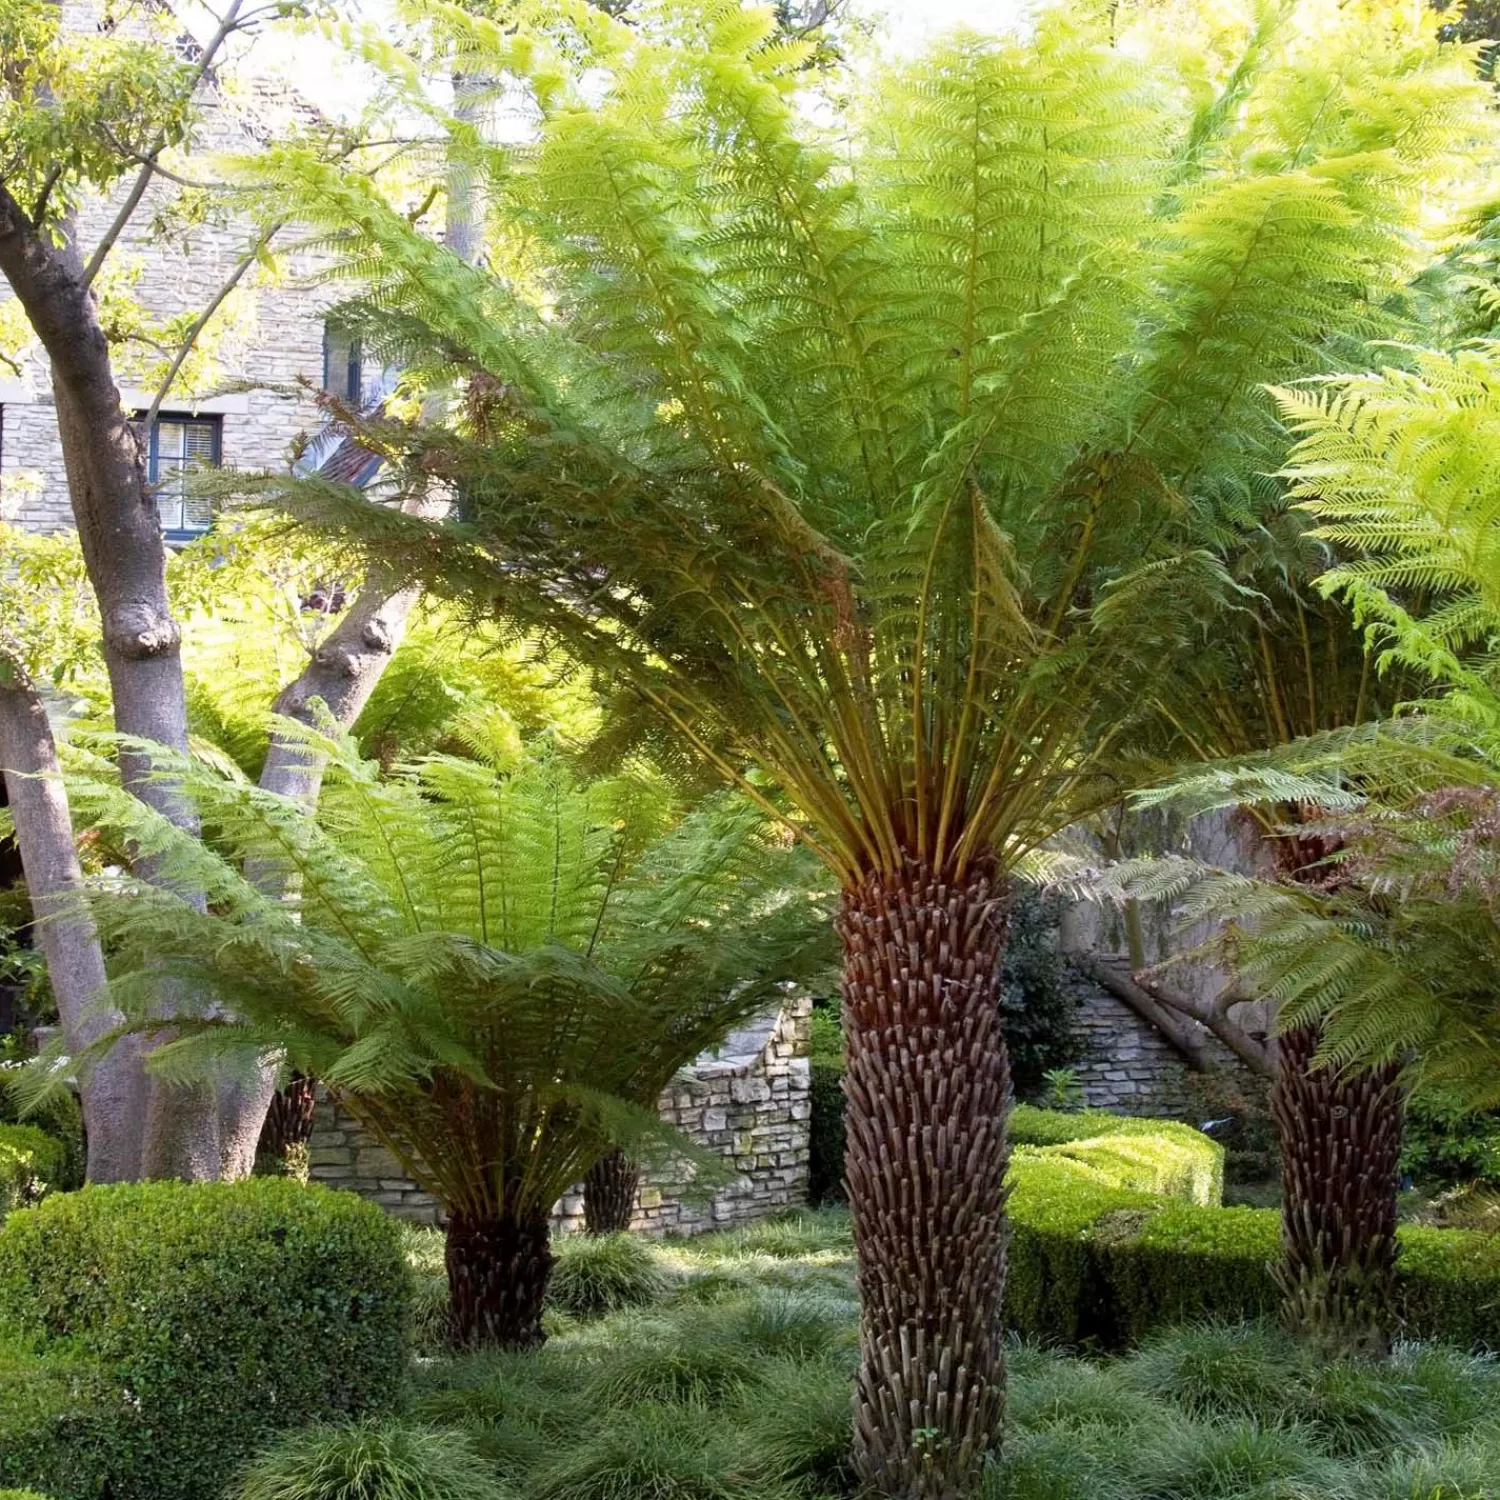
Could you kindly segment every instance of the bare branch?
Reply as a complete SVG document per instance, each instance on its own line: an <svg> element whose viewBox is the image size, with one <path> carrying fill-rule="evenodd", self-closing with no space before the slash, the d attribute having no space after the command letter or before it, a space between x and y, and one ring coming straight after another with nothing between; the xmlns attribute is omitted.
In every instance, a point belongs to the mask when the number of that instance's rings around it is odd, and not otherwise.
<svg viewBox="0 0 1500 1500"><path fill-rule="evenodd" d="M1122 969L1095 955L1075 952L1067 956L1078 970L1120 1000L1161 1034L1183 1058L1189 1068L1199 1072L1212 1072L1215 1066L1208 1054L1203 1038L1194 1027L1186 1025L1169 1011Z"/></svg>
<svg viewBox="0 0 1500 1500"><path fill-rule="evenodd" d="M163 132L143 162L135 181L115 217L99 242L84 269L84 286L91 286L108 255L129 223L156 173L158 159L169 143L169 136ZM198 86L210 71L214 60L226 41L239 27L239 14L244 0L232 0L215 33L205 46L189 76L185 98L190 101Z"/></svg>
<svg viewBox="0 0 1500 1500"><path fill-rule="evenodd" d="M1132 977L1142 991L1161 1005L1190 1018L1209 1030L1232 1051L1246 1066L1262 1077L1274 1078L1277 1070L1275 1052L1271 1043L1258 1040L1232 1020L1227 1012L1236 999L1228 990L1210 1001L1199 999L1168 986L1150 973L1137 973Z"/></svg>
<svg viewBox="0 0 1500 1500"><path fill-rule="evenodd" d="M142 423L143 430L149 431L184 364L210 321L262 252L284 226L285 221L278 221L267 228L246 254L237 264L225 282L192 324L177 351L167 372L158 388Z"/></svg>

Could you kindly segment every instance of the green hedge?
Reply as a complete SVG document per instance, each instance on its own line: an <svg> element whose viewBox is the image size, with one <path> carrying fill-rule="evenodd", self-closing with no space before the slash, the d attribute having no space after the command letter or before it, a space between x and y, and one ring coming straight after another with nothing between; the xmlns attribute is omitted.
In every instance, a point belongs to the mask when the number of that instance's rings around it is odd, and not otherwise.
<svg viewBox="0 0 1500 1500"><path fill-rule="evenodd" d="M17 1342L0 1338L0 1500L18 1491L2 1487L47 1483L50 1492L69 1500L93 1500L104 1495L107 1476L115 1458L120 1427L129 1410L123 1394L112 1387L96 1364L64 1352L44 1354Z"/></svg>
<svg viewBox="0 0 1500 1500"><path fill-rule="evenodd" d="M0 1124L0 1221L13 1210L37 1201L61 1181L66 1169L67 1153L65 1145L36 1126Z"/></svg>
<svg viewBox="0 0 1500 1500"><path fill-rule="evenodd" d="M88 1188L11 1215L0 1235L0 1332L40 1355L27 1366L40 1419L25 1433L10 1432L0 1482L45 1484L58 1500L96 1500L95 1470L57 1480L54 1455L79 1410L63 1398L82 1381L97 1381L113 1397L83 1403L98 1418L80 1448L104 1465L110 1500L216 1500L235 1469L276 1432L318 1416L334 1419L390 1408L404 1376L410 1289L397 1226L378 1209L355 1197L278 1178L230 1184L155 1183ZM63 1374L50 1361L64 1351L79 1363Z"/></svg>
<svg viewBox="0 0 1500 1500"><path fill-rule="evenodd" d="M1065 1113L1018 1104L1011 1112L1008 1134L1017 1158L1036 1154L1027 1147L1060 1154L1096 1169L1096 1180L1103 1184L1185 1198L1204 1205L1217 1204L1222 1198L1224 1156L1222 1147L1193 1127L1178 1122L1122 1117L1099 1111ZM843 1123L842 1062L838 1057L815 1055L811 1061L811 1101L809 1199L814 1204L843 1198L844 1127Z"/></svg>
<svg viewBox="0 0 1500 1500"><path fill-rule="evenodd" d="M1194 1127L1177 1122L1116 1116L1101 1111L1057 1112L1021 1105L1013 1109L1008 1131L1016 1157L1063 1158L1087 1169L1101 1185L1151 1193L1209 1207L1222 1202L1224 1148Z"/></svg>
<svg viewBox="0 0 1500 1500"><path fill-rule="evenodd" d="M837 1056L813 1055L810 1064L810 1134L809 1200L813 1205L844 1200L844 1168L845 1134L843 1115L844 1099L842 1087L843 1063Z"/></svg>
<svg viewBox="0 0 1500 1500"><path fill-rule="evenodd" d="M1102 1349L1124 1348L1157 1329L1185 1322L1252 1318L1274 1312L1278 1298L1271 1271L1279 1250L1279 1214L1274 1210L1214 1207L1109 1185L1085 1164L1048 1152L1018 1152L1011 1171L1011 1267L1006 1296L1007 1326L1025 1336ZM1406 1337L1439 1339L1465 1347L1500 1350L1500 1237L1477 1232L1402 1226L1398 1267L1403 1331Z"/></svg>

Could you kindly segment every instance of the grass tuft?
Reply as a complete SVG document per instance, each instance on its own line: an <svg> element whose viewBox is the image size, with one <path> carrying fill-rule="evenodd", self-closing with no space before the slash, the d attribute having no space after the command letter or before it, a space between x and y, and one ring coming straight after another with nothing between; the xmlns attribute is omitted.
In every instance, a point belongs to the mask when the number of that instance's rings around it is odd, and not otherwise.
<svg viewBox="0 0 1500 1500"><path fill-rule="evenodd" d="M548 1301L570 1315L587 1318L650 1305L663 1298L668 1282L648 1242L627 1232L600 1236L580 1234L555 1237L554 1244L555 1261L548 1289Z"/></svg>
<svg viewBox="0 0 1500 1500"><path fill-rule="evenodd" d="M643 1403L692 1403L709 1408L738 1397L758 1380L757 1362L748 1351L718 1335L716 1323L688 1324L643 1319L619 1324L606 1358L601 1356L587 1392L597 1408L626 1408Z"/></svg>
<svg viewBox="0 0 1500 1500"><path fill-rule="evenodd" d="M1169 1409L1157 1400L1129 1386L1117 1368L1099 1367L1082 1360L1057 1358L1035 1369L1024 1378L1013 1378L1007 1409L1007 1423L1025 1429L1067 1429L1090 1428L1123 1432L1133 1428L1147 1429L1169 1418Z"/></svg>
<svg viewBox="0 0 1500 1500"><path fill-rule="evenodd" d="M386 1423L358 1423L339 1426L312 1426L283 1439L253 1462L233 1492L236 1500L510 1500L511 1493L463 1434L429 1427Z"/></svg>
<svg viewBox="0 0 1500 1500"><path fill-rule="evenodd" d="M1347 1469L1319 1450L1314 1434L1291 1427L1267 1428L1251 1423L1215 1423L1176 1421L1117 1440L1126 1451L1121 1455L1140 1500L1335 1500L1343 1495Z"/></svg>
<svg viewBox="0 0 1500 1500"><path fill-rule="evenodd" d="M749 1393L739 1414L746 1471L774 1485L785 1485L803 1493L821 1496L852 1495L857 1487L852 1462L853 1389L849 1373L833 1362L789 1360L768 1363L757 1386Z"/></svg>
<svg viewBox="0 0 1500 1500"><path fill-rule="evenodd" d="M1123 1366L1127 1379L1145 1394L1171 1402L1193 1415L1276 1422L1283 1413L1288 1392L1299 1376L1299 1358L1295 1347L1283 1333L1266 1323L1235 1325L1196 1325L1150 1338Z"/></svg>
<svg viewBox="0 0 1500 1500"><path fill-rule="evenodd" d="M627 1413L619 1411L570 1450L565 1450L535 1476L527 1490L527 1500L793 1500L784 1491L755 1484L736 1471L733 1457L717 1428L716 1415L701 1408L666 1408L646 1404Z"/></svg>

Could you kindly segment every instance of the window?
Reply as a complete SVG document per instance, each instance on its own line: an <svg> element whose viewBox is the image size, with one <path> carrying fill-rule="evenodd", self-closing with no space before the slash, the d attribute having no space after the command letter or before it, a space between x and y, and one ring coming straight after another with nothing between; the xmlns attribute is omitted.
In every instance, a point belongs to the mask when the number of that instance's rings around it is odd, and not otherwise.
<svg viewBox="0 0 1500 1500"><path fill-rule="evenodd" d="M152 485L163 531L168 540L188 540L205 532L212 522L212 509L208 499L189 495L189 471L205 465L219 465L221 454L221 418L162 415L154 422L149 441L148 477Z"/></svg>
<svg viewBox="0 0 1500 1500"><path fill-rule="evenodd" d="M362 353L359 336L331 319L324 327L324 364L323 387L326 393L355 406L360 405L362 394Z"/></svg>

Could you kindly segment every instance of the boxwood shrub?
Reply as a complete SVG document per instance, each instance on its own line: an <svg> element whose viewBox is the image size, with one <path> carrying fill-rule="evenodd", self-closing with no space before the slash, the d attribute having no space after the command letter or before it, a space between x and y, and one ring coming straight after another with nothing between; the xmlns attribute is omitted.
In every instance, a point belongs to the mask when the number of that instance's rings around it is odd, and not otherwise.
<svg viewBox="0 0 1500 1500"><path fill-rule="evenodd" d="M103 1496L117 1448L119 1424L129 1411L124 1394L111 1386L99 1366L69 1352L41 1353L17 1341L0 1336L0 1500L21 1492L8 1486L47 1484L49 1494L64 1500L92 1500Z"/></svg>
<svg viewBox="0 0 1500 1500"><path fill-rule="evenodd" d="M66 1169L67 1153L65 1145L36 1126L26 1125L0 1124L0 1221L12 1210L38 1200L48 1191L59 1184Z"/></svg>
<svg viewBox="0 0 1500 1500"><path fill-rule="evenodd" d="M1006 1296L1007 1325L1022 1335L1104 1350L1127 1347L1154 1330L1186 1322L1247 1319L1273 1312L1278 1298L1271 1271L1279 1250L1280 1223L1277 1210L1216 1207L1109 1184L1089 1164L1052 1151L1017 1152L1011 1171L1011 1267ZM1442 1340L1466 1347L1500 1351L1500 1237L1473 1231L1401 1226L1398 1270L1403 1335Z"/></svg>
<svg viewBox="0 0 1500 1500"><path fill-rule="evenodd" d="M107 1451L110 1500L216 1500L236 1468L277 1431L309 1420L383 1412L393 1406L404 1374L410 1290L397 1225L361 1199L280 1178L228 1184L149 1183L85 1188L11 1215L0 1234L0 1332L47 1359L64 1350L113 1394L100 1408L113 1414L94 1444ZM56 1413L31 1429L32 1457L13 1460L3 1482L45 1484L57 1500L95 1500L84 1478L61 1485L53 1478L56 1431L72 1420L48 1367L30 1374L50 1395L39 1407Z"/></svg>

